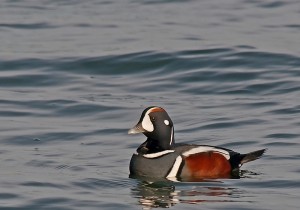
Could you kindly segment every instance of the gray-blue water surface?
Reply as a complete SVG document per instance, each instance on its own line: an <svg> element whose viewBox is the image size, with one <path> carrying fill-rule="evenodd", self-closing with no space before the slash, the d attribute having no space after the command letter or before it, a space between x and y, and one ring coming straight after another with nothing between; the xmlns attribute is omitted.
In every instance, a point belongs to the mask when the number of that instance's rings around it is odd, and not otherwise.
<svg viewBox="0 0 300 210"><path fill-rule="evenodd" d="M299 153L300 125L300 3L296 0L277 1L249 0L208 1L136 0L89 0L85 1L69 0L6 0L1 2L0 11L0 159L0 209L142 209L169 207L175 209L298 209L300 205L300 157ZM263 159L244 165L240 179L221 179L190 183L163 182L150 184L141 180L129 178L128 166L131 155L144 140L143 136L128 136L126 131L136 123L143 109L151 105L162 106L167 110L175 125L175 137L177 142L216 145L232 149L243 153L262 148L269 148Z"/></svg>

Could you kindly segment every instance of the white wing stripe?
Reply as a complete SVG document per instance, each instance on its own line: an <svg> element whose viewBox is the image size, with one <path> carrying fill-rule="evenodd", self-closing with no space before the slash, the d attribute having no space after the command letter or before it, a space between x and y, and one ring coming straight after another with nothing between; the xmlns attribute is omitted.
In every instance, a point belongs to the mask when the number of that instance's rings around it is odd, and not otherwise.
<svg viewBox="0 0 300 210"><path fill-rule="evenodd" d="M206 152L211 151L216 152L222 154L228 161L230 158L229 152L228 152L225 150L220 149L212 147L206 146L199 146L201 147L196 147L189 150L183 153L183 156L187 157L187 156L203 152Z"/></svg>
<svg viewBox="0 0 300 210"><path fill-rule="evenodd" d="M167 178L176 177L180 166L182 162L182 157L180 156L179 155L176 159L170 172L167 176Z"/></svg>

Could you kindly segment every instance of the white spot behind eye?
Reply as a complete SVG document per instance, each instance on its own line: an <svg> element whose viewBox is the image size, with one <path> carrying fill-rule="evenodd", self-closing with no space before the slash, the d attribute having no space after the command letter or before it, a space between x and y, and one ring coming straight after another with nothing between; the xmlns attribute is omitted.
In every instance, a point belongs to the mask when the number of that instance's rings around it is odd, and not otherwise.
<svg viewBox="0 0 300 210"><path fill-rule="evenodd" d="M168 120L164 120L165 125L169 125L169 121Z"/></svg>

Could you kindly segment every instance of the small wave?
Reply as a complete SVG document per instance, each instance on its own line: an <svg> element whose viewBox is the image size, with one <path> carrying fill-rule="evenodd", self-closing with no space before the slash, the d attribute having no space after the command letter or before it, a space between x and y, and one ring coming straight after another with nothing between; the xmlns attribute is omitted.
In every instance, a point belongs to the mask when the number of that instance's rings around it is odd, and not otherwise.
<svg viewBox="0 0 300 210"><path fill-rule="evenodd" d="M52 25L46 22L41 22L37 23L26 23L28 24L22 23L0 23L0 28L6 28L19 29L34 30L45 29L56 28L57 26Z"/></svg>

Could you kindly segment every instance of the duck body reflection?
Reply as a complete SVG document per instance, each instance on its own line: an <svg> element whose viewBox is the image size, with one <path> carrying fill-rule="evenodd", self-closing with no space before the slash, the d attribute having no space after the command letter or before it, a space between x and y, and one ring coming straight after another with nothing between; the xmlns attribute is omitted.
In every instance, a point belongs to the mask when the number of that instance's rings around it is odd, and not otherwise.
<svg viewBox="0 0 300 210"><path fill-rule="evenodd" d="M251 173L247 171L242 171L232 176L227 178L213 179L205 179L197 177L198 178L179 179L174 182L169 180L165 178L157 178L140 176L136 176L130 175L130 178L138 180L135 188L131 189L132 196L138 199L138 203L143 206L143 209L159 208L169 208L175 205L180 203L191 204L210 203L219 202L235 202L237 197L242 196L242 192L236 188L232 187L229 187L224 184L225 180L232 179L239 179L244 176Z"/></svg>

